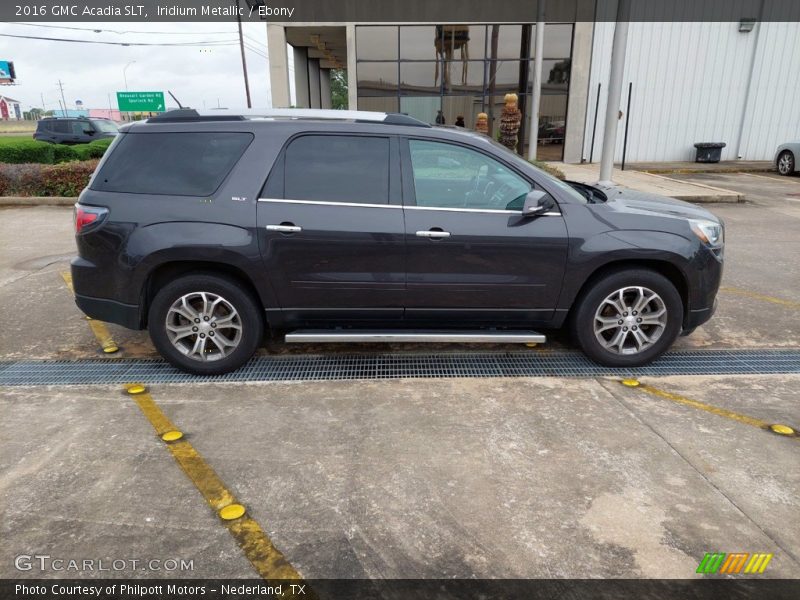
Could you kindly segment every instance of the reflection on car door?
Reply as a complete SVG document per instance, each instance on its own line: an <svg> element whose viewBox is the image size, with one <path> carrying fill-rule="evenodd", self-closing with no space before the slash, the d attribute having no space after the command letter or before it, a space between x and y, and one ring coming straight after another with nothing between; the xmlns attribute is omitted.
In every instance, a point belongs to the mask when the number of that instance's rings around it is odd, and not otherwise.
<svg viewBox="0 0 800 600"><path fill-rule="evenodd" d="M258 225L263 263L280 303L286 320L334 319L338 321L400 319L405 295L404 232L400 193L398 140L384 136L331 135L300 135L291 140L273 168L258 203Z"/></svg>
<svg viewBox="0 0 800 600"><path fill-rule="evenodd" d="M563 218L557 210L536 218L522 218L521 211L525 196L533 187L526 179L499 161L475 149L448 143L409 139L402 143L408 292L405 317L410 320L435 320L445 316L478 323L531 322L550 319L554 311L560 289L567 253L567 232Z"/></svg>

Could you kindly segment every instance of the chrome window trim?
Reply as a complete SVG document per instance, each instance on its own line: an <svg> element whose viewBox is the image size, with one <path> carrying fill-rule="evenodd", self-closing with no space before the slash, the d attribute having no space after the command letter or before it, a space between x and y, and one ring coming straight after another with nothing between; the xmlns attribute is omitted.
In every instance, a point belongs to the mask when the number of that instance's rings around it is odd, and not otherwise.
<svg viewBox="0 0 800 600"><path fill-rule="evenodd" d="M360 207L396 209L404 208L400 205L360 203L350 202L317 201L311 200L275 199L271 198L259 198L258 202L281 203L312 205L337 206Z"/></svg>
<svg viewBox="0 0 800 600"><path fill-rule="evenodd" d="M455 208L437 207L404 206L402 205L341 202L309 200L280 199L270 198L259 198L257 202L282 203L312 205L337 206L359 207L393 209L419 210L492 214L510 214L521 215L521 211L510 210L488 209ZM538 216L562 216L562 213L557 211L543 213Z"/></svg>

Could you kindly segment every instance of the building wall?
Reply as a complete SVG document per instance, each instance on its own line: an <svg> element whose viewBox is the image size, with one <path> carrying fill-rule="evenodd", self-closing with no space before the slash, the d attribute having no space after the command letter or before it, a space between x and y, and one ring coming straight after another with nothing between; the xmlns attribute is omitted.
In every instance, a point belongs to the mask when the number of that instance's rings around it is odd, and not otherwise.
<svg viewBox="0 0 800 600"><path fill-rule="evenodd" d="M800 29L800 23L759 22L751 33L740 33L736 22L715 23L635 22L629 25L624 84L620 110L626 112L629 82L633 84L626 161L677 161L694 160L694 142L726 142L721 159L771 160L777 144L800 137ZM594 151L594 162L600 159L614 23L595 23L583 157L589 160L598 83L601 87ZM619 120L615 160L621 161L625 119Z"/></svg>

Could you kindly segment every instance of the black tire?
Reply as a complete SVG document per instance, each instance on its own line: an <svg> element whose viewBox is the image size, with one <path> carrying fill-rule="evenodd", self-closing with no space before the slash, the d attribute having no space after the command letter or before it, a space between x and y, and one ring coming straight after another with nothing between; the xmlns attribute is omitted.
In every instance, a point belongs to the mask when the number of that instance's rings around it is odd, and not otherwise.
<svg viewBox="0 0 800 600"><path fill-rule="evenodd" d="M611 272L600 277L593 282L578 301L571 315L570 327L573 339L587 356L595 362L608 367L636 367L650 363L669 348L681 332L683 317L683 305L680 295L673 284L665 277L654 271L636 268ZM597 340L594 327L596 313L609 295L618 290L631 287L644 287L659 295L666 310L666 322L658 338L652 344L633 354L624 354L607 349Z"/></svg>
<svg viewBox="0 0 800 600"><path fill-rule="evenodd" d="M201 375L219 375L235 370L249 360L261 343L264 333L264 322L262 308L245 287L232 278L208 273L195 273L183 276L171 282L158 291L150 307L148 319L148 328L151 339L159 354L177 368L190 373ZM237 344L227 355L223 355L213 360L193 358L181 352L170 339L167 330L168 315L174 319L176 313L170 313L170 309L175 302L185 296L201 292L210 293L222 298L237 312L241 334ZM211 357L215 351L219 356L220 352L210 338L205 340L210 350L202 355ZM188 339L179 345L188 344L196 340L199 334L189 334ZM214 329L218 334L223 332L219 329ZM187 318L186 322L191 326L191 322ZM216 319L212 315L211 322Z"/></svg>
<svg viewBox="0 0 800 600"><path fill-rule="evenodd" d="M779 156L776 164L779 175L790 176L794 174L796 168L795 155L790 151L785 149Z"/></svg>

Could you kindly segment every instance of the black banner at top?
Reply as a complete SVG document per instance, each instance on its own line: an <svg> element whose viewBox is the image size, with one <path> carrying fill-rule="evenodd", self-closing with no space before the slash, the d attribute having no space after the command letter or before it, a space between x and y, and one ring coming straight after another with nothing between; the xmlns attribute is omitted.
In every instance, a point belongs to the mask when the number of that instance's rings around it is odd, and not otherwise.
<svg viewBox="0 0 800 600"><path fill-rule="evenodd" d="M743 20L776 21L800 21L800 1L795 0L215 0L4 0L0 4L0 21L51 22L90 22L94 21L153 22L230 21L239 15L243 20L291 23L523 23L537 21L541 2L546 22L607 21L621 20L651 22L711 21L736 22Z"/></svg>

